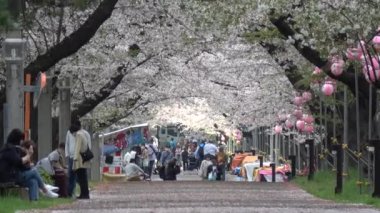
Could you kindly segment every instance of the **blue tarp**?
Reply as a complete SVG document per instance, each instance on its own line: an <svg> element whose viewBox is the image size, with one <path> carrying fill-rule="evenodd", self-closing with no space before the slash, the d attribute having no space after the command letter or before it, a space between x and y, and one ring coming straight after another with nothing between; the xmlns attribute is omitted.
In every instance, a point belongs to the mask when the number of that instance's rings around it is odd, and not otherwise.
<svg viewBox="0 0 380 213"><path fill-rule="evenodd" d="M120 150L119 149L119 148L114 145L110 145L106 144L103 146L103 155L110 155Z"/></svg>

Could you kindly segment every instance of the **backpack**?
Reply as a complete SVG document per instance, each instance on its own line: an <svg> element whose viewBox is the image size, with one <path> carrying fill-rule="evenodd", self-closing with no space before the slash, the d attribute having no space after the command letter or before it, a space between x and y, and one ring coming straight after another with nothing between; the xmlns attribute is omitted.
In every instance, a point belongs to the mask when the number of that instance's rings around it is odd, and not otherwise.
<svg viewBox="0 0 380 213"><path fill-rule="evenodd" d="M199 146L198 152L198 156L202 159L204 158L204 148L205 144L201 143Z"/></svg>

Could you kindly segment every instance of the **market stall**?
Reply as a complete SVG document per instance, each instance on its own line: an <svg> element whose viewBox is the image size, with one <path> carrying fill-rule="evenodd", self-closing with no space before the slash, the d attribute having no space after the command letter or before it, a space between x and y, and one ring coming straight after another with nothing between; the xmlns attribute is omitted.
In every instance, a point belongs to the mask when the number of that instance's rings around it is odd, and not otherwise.
<svg viewBox="0 0 380 213"><path fill-rule="evenodd" d="M117 130L111 132L100 134L99 137L101 141L101 152L100 169L102 176L104 180L117 180L122 179L125 177L123 169L123 157L127 151L129 151L134 147L140 146L142 144L147 142L150 136L149 131L149 125L146 123L130 126Z"/></svg>

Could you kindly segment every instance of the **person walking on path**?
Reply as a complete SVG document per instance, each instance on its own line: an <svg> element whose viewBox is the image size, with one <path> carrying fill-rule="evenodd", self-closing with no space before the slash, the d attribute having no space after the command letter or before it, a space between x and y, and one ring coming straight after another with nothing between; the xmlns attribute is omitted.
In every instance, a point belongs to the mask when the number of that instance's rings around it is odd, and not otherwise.
<svg viewBox="0 0 380 213"><path fill-rule="evenodd" d="M211 141L207 141L204 147L204 155L205 157L209 157L211 160L215 159L216 155L216 154L218 151L218 149L215 144L214 145Z"/></svg>
<svg viewBox="0 0 380 213"><path fill-rule="evenodd" d="M149 163L148 148L144 145L146 144L142 144L141 147L141 156L140 156L142 160L142 168L146 174L147 172L148 174L149 167Z"/></svg>
<svg viewBox="0 0 380 213"><path fill-rule="evenodd" d="M73 134L74 132L75 138L75 142L74 155L73 162L74 160L73 169L77 176L77 181L80 187L80 193L79 197L76 198L79 199L90 199L88 185L87 170L90 166L90 162L86 161L84 162L82 158L81 153L84 153L89 147L89 141L88 141L84 132L81 128L79 121L78 120L77 125L74 125Z"/></svg>
<svg viewBox="0 0 380 213"><path fill-rule="evenodd" d="M175 155L176 147L177 147L177 143L174 139L173 136L169 142L170 148L172 152L173 155Z"/></svg>
<svg viewBox="0 0 380 213"><path fill-rule="evenodd" d="M181 156L183 165L183 169L184 171L188 169L188 162L189 154L187 150L187 148L186 148L182 151Z"/></svg>
<svg viewBox="0 0 380 213"><path fill-rule="evenodd" d="M220 146L219 149L219 151L216 156L217 170L218 170L216 180L220 180L224 181L225 179L225 170L226 164L228 160L228 156L227 155L224 151L224 146Z"/></svg>
<svg viewBox="0 0 380 213"><path fill-rule="evenodd" d="M201 141L199 145L197 147L195 153L195 157L197 160L197 168L199 169L205 157L204 153L204 149L205 143L204 141Z"/></svg>
<svg viewBox="0 0 380 213"><path fill-rule="evenodd" d="M73 164L74 162L73 157L74 159L75 144L75 140L74 131L76 128L74 124L71 124L71 125L68 131L67 131L65 143L65 156L67 159L68 171L68 176L69 180L68 187L67 192L68 190L68 196L71 197L74 195L74 192L76 184L76 175L73 169Z"/></svg>
<svg viewBox="0 0 380 213"><path fill-rule="evenodd" d="M152 173L154 166L155 161L157 160L157 156L159 151L157 147L154 143L154 140L150 140L146 147L148 151L148 156L149 160L148 171L149 178L151 178Z"/></svg>

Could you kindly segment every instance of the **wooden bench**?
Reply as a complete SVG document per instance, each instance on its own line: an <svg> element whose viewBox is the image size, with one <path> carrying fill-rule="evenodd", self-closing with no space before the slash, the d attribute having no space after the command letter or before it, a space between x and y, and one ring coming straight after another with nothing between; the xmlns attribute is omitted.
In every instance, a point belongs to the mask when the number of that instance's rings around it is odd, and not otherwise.
<svg viewBox="0 0 380 213"><path fill-rule="evenodd" d="M27 188L18 185L14 182L2 182L4 183L0 183L0 196L8 196L13 194L18 195L19 195L21 199L28 199L28 193Z"/></svg>

